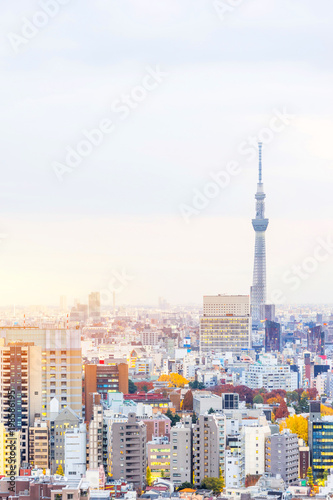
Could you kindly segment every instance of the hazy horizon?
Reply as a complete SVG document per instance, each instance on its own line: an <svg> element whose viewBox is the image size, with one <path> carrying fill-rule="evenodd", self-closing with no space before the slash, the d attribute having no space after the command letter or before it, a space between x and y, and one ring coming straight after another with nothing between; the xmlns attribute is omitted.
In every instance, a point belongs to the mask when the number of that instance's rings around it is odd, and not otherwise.
<svg viewBox="0 0 333 500"><path fill-rule="evenodd" d="M39 2L16 0L15 9L2 5L1 82L2 109L1 132L2 178L0 182L0 271L1 281L0 302L4 305L58 304L60 294L84 300L91 291L118 291L118 302L124 304L155 304L160 295L172 304L201 303L203 294L249 294L253 273L254 235L250 220L254 217L258 162L255 144L263 137L263 178L269 224L266 234L268 302L303 304L333 303L329 278L333 270L332 198L331 191L333 152L330 141L333 133L332 102L331 22L332 3L323 0L320 8L309 0L243 1L222 19L213 0L162 0L158 4L143 0L118 0L110 4L102 0L72 0L25 42L12 36L26 33L23 18L31 20L41 8ZM66 165L66 157L99 126L109 119L114 127L105 133L99 145L97 135L88 155L79 159L71 157L75 167ZM222 172L230 172L224 186L215 189L215 196L194 206L193 197L210 190L208 186ZM68 169L61 175L54 170L59 163ZM127 105L127 95L135 95Z"/></svg>

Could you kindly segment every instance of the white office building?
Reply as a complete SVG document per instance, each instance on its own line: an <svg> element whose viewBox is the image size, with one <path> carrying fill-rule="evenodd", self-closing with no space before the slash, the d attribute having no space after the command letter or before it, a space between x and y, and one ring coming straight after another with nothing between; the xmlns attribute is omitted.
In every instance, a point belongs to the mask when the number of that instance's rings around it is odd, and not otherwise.
<svg viewBox="0 0 333 500"><path fill-rule="evenodd" d="M79 427L65 433L65 476L69 478L80 478L84 476L86 472L86 457L87 453L86 446L86 427L83 422Z"/></svg>
<svg viewBox="0 0 333 500"><path fill-rule="evenodd" d="M203 353L224 353L232 351L234 353L240 355L244 349L250 349L250 334L251 328L250 305L250 297L243 295L219 295L215 296L204 296L203 301L203 315L200 319L200 351Z"/></svg>

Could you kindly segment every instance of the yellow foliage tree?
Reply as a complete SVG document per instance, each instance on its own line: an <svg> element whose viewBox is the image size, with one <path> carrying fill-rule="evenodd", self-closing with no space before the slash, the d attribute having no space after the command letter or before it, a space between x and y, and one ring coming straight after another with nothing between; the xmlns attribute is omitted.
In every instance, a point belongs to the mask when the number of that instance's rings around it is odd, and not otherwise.
<svg viewBox="0 0 333 500"><path fill-rule="evenodd" d="M163 382L169 382L169 387L174 387L183 388L184 386L185 385L189 383L188 380L181 375L177 373L170 373L169 375L165 374L161 375L158 380L158 381Z"/></svg>
<svg viewBox="0 0 333 500"><path fill-rule="evenodd" d="M282 421L280 425L280 433L284 429L288 428L291 432L295 434L300 438L304 440L307 445L308 441L308 420L300 415L295 415L289 416L286 420Z"/></svg>
<svg viewBox="0 0 333 500"><path fill-rule="evenodd" d="M333 415L333 409L324 405L321 405L321 415Z"/></svg>

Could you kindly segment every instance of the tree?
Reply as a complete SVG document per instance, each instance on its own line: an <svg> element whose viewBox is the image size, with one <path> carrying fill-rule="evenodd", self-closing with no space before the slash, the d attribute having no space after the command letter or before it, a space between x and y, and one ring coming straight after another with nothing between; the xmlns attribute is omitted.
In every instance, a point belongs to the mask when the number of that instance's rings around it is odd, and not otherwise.
<svg viewBox="0 0 333 500"><path fill-rule="evenodd" d="M56 474L59 475L64 476L64 473L63 468L61 464L59 464L57 470L56 469Z"/></svg>
<svg viewBox="0 0 333 500"><path fill-rule="evenodd" d="M302 416L300 415L292 415L294 416L289 416L285 421L281 422L280 427L280 433L283 429L287 428L294 434L295 434L300 438L304 440L307 445L308 441L308 420Z"/></svg>
<svg viewBox="0 0 333 500"><path fill-rule="evenodd" d="M174 415L169 408L166 413L166 416L170 419L171 423L171 426L175 426L177 422L179 422L181 419L179 415L177 414Z"/></svg>
<svg viewBox="0 0 333 500"><path fill-rule="evenodd" d="M312 469L310 466L307 470L307 477L309 486L311 486L311 489L314 485Z"/></svg>
<svg viewBox="0 0 333 500"><path fill-rule="evenodd" d="M217 412L212 408L212 407L208 410L208 414L212 414Z"/></svg>
<svg viewBox="0 0 333 500"><path fill-rule="evenodd" d="M308 399L312 401L317 399L318 395L318 392L316 388L308 388L306 391L306 392Z"/></svg>
<svg viewBox="0 0 333 500"><path fill-rule="evenodd" d="M192 382L189 382L189 387L192 389L196 389L201 390L205 389L205 385L201 382L199 382L196 380Z"/></svg>
<svg viewBox="0 0 333 500"><path fill-rule="evenodd" d="M321 405L321 415L333 415L333 409L327 406L323 405Z"/></svg>
<svg viewBox="0 0 333 500"><path fill-rule="evenodd" d="M289 405L294 402L298 402L298 395L296 391L287 391L286 395L287 399L287 404Z"/></svg>
<svg viewBox="0 0 333 500"><path fill-rule="evenodd" d="M289 412L286 404L284 400L282 399L281 399L279 407L275 409L275 417L276 419L283 418L289 416Z"/></svg>
<svg viewBox="0 0 333 500"><path fill-rule="evenodd" d="M194 485L192 483L188 482L185 482L181 484L177 489L177 491L181 491L181 490L189 488L191 489L195 489Z"/></svg>
<svg viewBox="0 0 333 500"><path fill-rule="evenodd" d="M137 388L137 391L140 391L147 392L155 388L152 382L138 382L135 384Z"/></svg>
<svg viewBox="0 0 333 500"><path fill-rule="evenodd" d="M129 394L133 394L137 392L137 387L133 382L133 381L129 379L128 382Z"/></svg>
<svg viewBox="0 0 333 500"><path fill-rule="evenodd" d="M264 402L264 400L262 396L260 395L262 394L256 394L258 395L254 396L253 400L253 404L263 404Z"/></svg>
<svg viewBox="0 0 333 500"><path fill-rule="evenodd" d="M198 419L197 420L197 416L194 412L192 415L192 423L195 424L196 423Z"/></svg>
<svg viewBox="0 0 333 500"><path fill-rule="evenodd" d="M193 410L193 394L191 390L190 390L186 392L186 393L183 400L183 405L182 409L185 410L189 410L187 411Z"/></svg>
<svg viewBox="0 0 333 500"><path fill-rule="evenodd" d="M222 478L209 477L204 479L201 483L200 487L203 489L212 490L215 495L217 495L224 490L224 479Z"/></svg>
<svg viewBox="0 0 333 500"><path fill-rule="evenodd" d="M146 474L146 484L149 486L151 486L153 481L150 467L148 466L147 465Z"/></svg>
<svg viewBox="0 0 333 500"><path fill-rule="evenodd" d="M168 382L168 386L171 387L175 387L182 388L189 383L187 379L185 379L181 374L171 372L169 375L165 374L161 375L158 380L160 382Z"/></svg>

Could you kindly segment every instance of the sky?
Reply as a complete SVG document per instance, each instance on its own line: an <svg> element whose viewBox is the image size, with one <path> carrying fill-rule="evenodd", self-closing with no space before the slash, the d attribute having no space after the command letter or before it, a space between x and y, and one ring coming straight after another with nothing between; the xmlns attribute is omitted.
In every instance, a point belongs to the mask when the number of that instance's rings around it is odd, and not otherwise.
<svg viewBox="0 0 333 500"><path fill-rule="evenodd" d="M101 290L106 306L115 289L118 304L156 304L160 295L173 304L201 304L203 295L220 293L249 294L253 271L254 235L252 225L258 166L256 143L263 140L263 178L266 195L266 216L271 220L266 233L268 303L333 303L331 280L333 269L332 187L333 175L332 25L333 7L331 0L151 0L17 0L1 4L0 81L1 176L0 183L0 304L58 304L60 295L85 301L90 291Z"/></svg>

